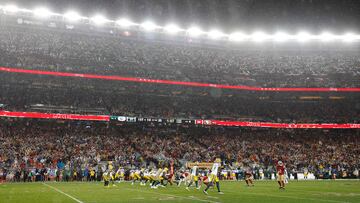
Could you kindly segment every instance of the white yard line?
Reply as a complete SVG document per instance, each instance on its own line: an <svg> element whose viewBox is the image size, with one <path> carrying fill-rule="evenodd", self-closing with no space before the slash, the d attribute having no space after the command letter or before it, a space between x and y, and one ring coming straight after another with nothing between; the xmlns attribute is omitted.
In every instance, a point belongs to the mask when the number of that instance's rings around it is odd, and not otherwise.
<svg viewBox="0 0 360 203"><path fill-rule="evenodd" d="M78 203L84 203L84 202L66 193L56 188L45 183L42 184L62 194L72 199Z"/></svg>
<svg viewBox="0 0 360 203"><path fill-rule="evenodd" d="M179 198L192 200L204 202L218 203L220 202L210 200L202 199L201 199L194 197L179 196L166 193L153 192L149 191L141 191L141 193L147 193L152 194L165 195L170 197ZM139 190L127 188L125 189L133 191L138 191L139 193Z"/></svg>

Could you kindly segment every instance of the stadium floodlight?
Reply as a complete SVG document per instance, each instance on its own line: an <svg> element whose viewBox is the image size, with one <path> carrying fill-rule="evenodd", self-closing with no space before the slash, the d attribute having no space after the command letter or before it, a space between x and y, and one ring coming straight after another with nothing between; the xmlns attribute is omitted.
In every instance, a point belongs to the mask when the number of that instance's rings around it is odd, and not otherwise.
<svg viewBox="0 0 360 203"><path fill-rule="evenodd" d="M312 37L309 33L302 31L303 32L299 32L296 36L296 39L300 42L304 42L308 41L312 39Z"/></svg>
<svg viewBox="0 0 360 203"><path fill-rule="evenodd" d="M135 25L137 24L125 18L122 18L118 20L117 19L116 24L117 24L122 27L128 27L134 25Z"/></svg>
<svg viewBox="0 0 360 203"><path fill-rule="evenodd" d="M340 37L344 42L354 42L352 41L360 40L360 36L358 35L353 34L355 33L347 33L345 34Z"/></svg>
<svg viewBox="0 0 360 203"><path fill-rule="evenodd" d="M20 9L15 5L5 5L7 6L3 6L5 7L3 8L5 12L9 12L14 13L18 12Z"/></svg>
<svg viewBox="0 0 360 203"><path fill-rule="evenodd" d="M221 38L221 37L225 36L225 34L218 30L214 30L216 29L209 31L207 34L210 38L215 39Z"/></svg>
<svg viewBox="0 0 360 203"><path fill-rule="evenodd" d="M165 26L164 29L167 33L171 34L175 34L184 30L182 29L178 26L174 24L169 24Z"/></svg>
<svg viewBox="0 0 360 203"><path fill-rule="evenodd" d="M145 21L147 22L143 22L140 26L145 30L148 31L152 31L159 27L160 26L158 26L154 23L150 21Z"/></svg>
<svg viewBox="0 0 360 203"><path fill-rule="evenodd" d="M39 7L41 8L37 8L33 10L33 14L37 17L44 18L50 17L53 13L48 9L44 7Z"/></svg>
<svg viewBox="0 0 360 203"><path fill-rule="evenodd" d="M65 19L71 22L74 22L80 20L82 18L78 13L73 11L70 11L68 12L63 15Z"/></svg>
<svg viewBox="0 0 360 203"><path fill-rule="evenodd" d="M269 35L267 35L267 34L263 32L258 31L256 32L251 35L251 39L256 42L261 42L266 40L269 39Z"/></svg>
<svg viewBox="0 0 360 203"><path fill-rule="evenodd" d="M327 42L332 41L336 39L336 36L331 33L327 32L323 32L322 34L318 36L318 40L319 39L324 42Z"/></svg>
<svg viewBox="0 0 360 203"><path fill-rule="evenodd" d="M187 30L188 35L192 37L196 37L204 33L200 28L196 27L192 27Z"/></svg>
<svg viewBox="0 0 360 203"><path fill-rule="evenodd" d="M232 41L243 41L247 39L245 38L249 37L243 33L239 32L236 32L229 35L229 40Z"/></svg>
<svg viewBox="0 0 360 203"><path fill-rule="evenodd" d="M291 39L291 35L288 34L283 32L278 32L276 33L272 36L272 37L274 41L279 42L283 42L288 40Z"/></svg>
<svg viewBox="0 0 360 203"><path fill-rule="evenodd" d="M107 20L104 16L100 15L95 15L95 16L91 18L91 21L95 23L97 25L102 25L110 20Z"/></svg>

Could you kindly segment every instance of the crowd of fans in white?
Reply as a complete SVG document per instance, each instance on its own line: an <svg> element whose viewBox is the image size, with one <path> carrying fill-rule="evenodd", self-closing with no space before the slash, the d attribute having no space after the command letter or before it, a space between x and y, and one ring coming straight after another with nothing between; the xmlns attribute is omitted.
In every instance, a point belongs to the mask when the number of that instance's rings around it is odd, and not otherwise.
<svg viewBox="0 0 360 203"><path fill-rule="evenodd" d="M26 68L80 72L130 76L158 79L163 79L241 85L249 85L265 87L356 87L360 86L358 78L360 74L360 60L358 56L358 50L329 50L316 48L312 50L290 49L283 50L279 49L263 50L259 49L251 50L246 49L234 50L230 48L212 48L208 46L195 46L138 39L129 39L103 34L78 33L74 31L44 29L33 27L12 27L5 24L0 31L0 44L1 66L17 66Z"/></svg>

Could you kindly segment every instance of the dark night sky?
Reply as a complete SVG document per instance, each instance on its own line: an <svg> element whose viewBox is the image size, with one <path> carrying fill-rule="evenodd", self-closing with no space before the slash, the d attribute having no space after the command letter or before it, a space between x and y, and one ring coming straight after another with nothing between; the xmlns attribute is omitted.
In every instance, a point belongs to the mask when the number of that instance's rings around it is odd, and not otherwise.
<svg viewBox="0 0 360 203"><path fill-rule="evenodd" d="M265 31L272 32L279 30L283 30L294 33L300 30L307 30L316 33L325 30L337 33L349 31L360 32L360 0L101 0L16 0L8 1L4 0L3 2L11 2L15 3L20 7L33 8L39 5L47 6L52 10L56 12L64 12L70 9L74 9L87 16L91 16L96 13L100 13L112 19L116 19L123 16L128 17L134 21L139 22L150 19L161 25L171 22L175 22L185 28L193 24L198 25L204 29L218 28L227 32L231 32L236 30L251 31L260 29Z"/></svg>

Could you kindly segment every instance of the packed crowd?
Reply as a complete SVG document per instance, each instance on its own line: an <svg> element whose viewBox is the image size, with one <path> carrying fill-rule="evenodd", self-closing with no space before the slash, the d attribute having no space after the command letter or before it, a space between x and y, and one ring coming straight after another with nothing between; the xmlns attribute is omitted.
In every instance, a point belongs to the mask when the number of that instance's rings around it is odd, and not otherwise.
<svg viewBox="0 0 360 203"><path fill-rule="evenodd" d="M264 50L256 49L250 50L225 48L203 47L198 45L180 44L161 41L128 38L96 33L92 34L68 30L49 29L33 26L17 26L5 20L0 26L0 66L4 66L59 71L91 73L106 75L119 75L172 80L224 83L236 85L250 85L268 87L359 87L360 63L357 51L343 50L326 50L317 48L313 50ZM253 93L245 91L223 90L207 88L196 88L165 85L138 84L123 82L26 75L0 72L0 82L2 89L0 93L0 109L22 111L42 111L68 113L87 113L124 115L128 116L177 117L213 119L231 119L282 122L316 122L359 123L360 108L356 94L336 95L334 96L347 99L331 102L325 100L333 94L314 95L322 98L312 102L305 102L297 100L301 95L310 96L302 93L283 93L279 96L275 93Z"/></svg>
<svg viewBox="0 0 360 203"><path fill-rule="evenodd" d="M341 131L331 132L315 130L247 130L216 129L169 127L153 127L136 125L123 127L101 124L89 123L85 124L73 123L38 122L33 120L25 121L14 121L10 119L1 121L0 142L0 169L7 171L54 169L73 171L95 168L100 168L101 164L112 160L116 167L132 168L151 167L174 162L176 168L181 168L188 162L211 162L216 158L220 158L225 169L242 169L250 166L253 170L273 171L276 160L283 160L286 164L288 171L297 171L302 172L306 170L313 173L323 175L332 172L352 174L354 170L359 169L360 137L359 131Z"/></svg>
<svg viewBox="0 0 360 203"><path fill-rule="evenodd" d="M99 114L163 118L177 118L210 119L259 121L307 123L359 123L360 115L358 100L360 95L338 94L334 95L344 100L331 100L327 98L334 94L325 93L314 95L324 98L312 101L298 100L302 95L307 96L309 94L293 93L283 93L279 94L243 92L239 94L233 91L220 91L203 88L181 88L174 86L163 86L123 83L115 81L108 81L64 78L60 77L38 76L9 73L0 74L0 84L2 88L0 92L0 109L12 111L35 111L59 113Z"/></svg>
<svg viewBox="0 0 360 203"><path fill-rule="evenodd" d="M277 130L243 130L174 127L166 128L154 128L147 126L131 126L121 127L108 124L61 123L29 121L17 121L3 118L0 122L0 170L16 174L20 171L34 171L41 174L46 169L63 170L66 176L73 171L88 171L92 168L99 168L102 163L111 160L116 166L131 167L154 166L172 161L178 169L189 161L211 162L216 158L221 158L224 167L230 169L242 169L249 167L256 171L262 170L271 173L276 160L284 160L289 171L311 171L320 177L330 173L351 174L359 168L360 140L359 131ZM237 50L162 42L140 39L126 39L121 37L33 27L17 27L2 21L0 32L0 66L17 67L34 69L142 77L148 78L270 87L360 87L360 60L356 51L322 50L303 51L287 50ZM47 111L53 105L52 112L60 112L59 106L69 113L89 113L85 109L98 108L99 113L132 116L200 118L206 119L227 118L284 122L359 122L360 107L356 95L337 96L340 102L326 100L309 103L294 102L300 93L295 96L290 93L281 93L292 100L272 98L268 102L265 98L273 97L262 92L255 96L248 92L240 94L231 91L200 88L190 88L136 84L95 80L60 78L44 76L33 76L0 72L0 110L29 111Z"/></svg>
<svg viewBox="0 0 360 203"><path fill-rule="evenodd" d="M267 87L356 87L360 86L359 80L360 70L360 60L358 56L358 50L330 50L315 48L311 50L281 50L273 49L268 51L259 49L249 50L242 49L236 50L229 48L217 48L161 42L142 39L128 39L115 36L84 33L73 31L45 29L36 27L15 27L4 22L0 31L0 52L1 60L0 65L7 66L14 66L27 68L92 73L96 72L107 75L119 75L161 79L240 85L247 85Z"/></svg>

